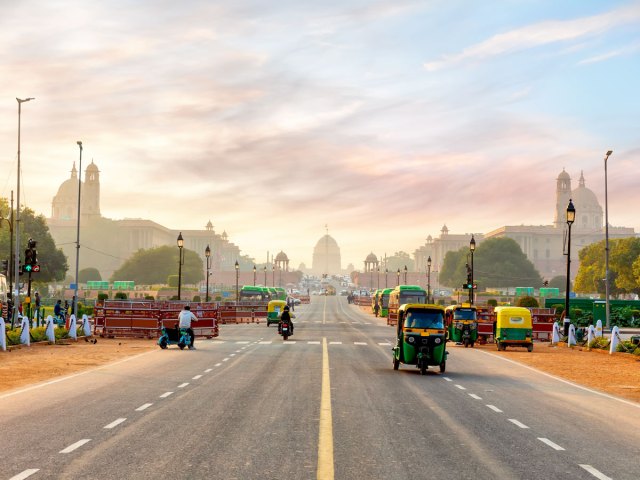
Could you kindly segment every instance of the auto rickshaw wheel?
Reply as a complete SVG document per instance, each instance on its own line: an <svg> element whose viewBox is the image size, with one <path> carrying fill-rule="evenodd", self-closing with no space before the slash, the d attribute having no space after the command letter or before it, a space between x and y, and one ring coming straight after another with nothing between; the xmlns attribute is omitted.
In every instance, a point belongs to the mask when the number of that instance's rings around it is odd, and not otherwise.
<svg viewBox="0 0 640 480"><path fill-rule="evenodd" d="M446 369L446 361L444 361L439 365L440 373L444 373Z"/></svg>
<svg viewBox="0 0 640 480"><path fill-rule="evenodd" d="M463 342L464 343L464 347L467 348L468 348L470 343L469 344L469 340L465 338Z"/></svg>
<svg viewBox="0 0 640 480"><path fill-rule="evenodd" d="M528 352L532 352L533 350L533 344L529 344L527 347Z"/></svg>
<svg viewBox="0 0 640 480"><path fill-rule="evenodd" d="M399 369L400 361L398 359L394 358L393 361L393 368L394 370L398 370Z"/></svg>
<svg viewBox="0 0 640 480"><path fill-rule="evenodd" d="M426 364L422 364L420 367L420 371L421 375L426 375L428 367Z"/></svg>
<svg viewBox="0 0 640 480"><path fill-rule="evenodd" d="M166 349L168 345L167 339L163 337L160 341L159 345L161 349Z"/></svg>
<svg viewBox="0 0 640 480"><path fill-rule="evenodd" d="M475 342L473 340L470 344L471 348L475 348L474 347Z"/></svg>
<svg viewBox="0 0 640 480"><path fill-rule="evenodd" d="M185 348L185 344L181 342L182 343L178 343L178 346L180 350L183 350Z"/></svg>

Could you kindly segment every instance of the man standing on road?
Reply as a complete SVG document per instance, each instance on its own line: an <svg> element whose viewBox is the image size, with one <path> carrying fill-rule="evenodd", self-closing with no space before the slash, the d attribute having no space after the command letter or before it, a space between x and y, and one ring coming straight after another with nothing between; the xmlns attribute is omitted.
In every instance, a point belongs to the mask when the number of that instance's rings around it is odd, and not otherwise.
<svg viewBox="0 0 640 480"><path fill-rule="evenodd" d="M195 336L191 326L191 321L198 321L198 319L190 310L190 305L185 305L182 310L179 314L179 328L185 328L187 332L190 336L191 342L188 349L195 349L194 340L195 342Z"/></svg>

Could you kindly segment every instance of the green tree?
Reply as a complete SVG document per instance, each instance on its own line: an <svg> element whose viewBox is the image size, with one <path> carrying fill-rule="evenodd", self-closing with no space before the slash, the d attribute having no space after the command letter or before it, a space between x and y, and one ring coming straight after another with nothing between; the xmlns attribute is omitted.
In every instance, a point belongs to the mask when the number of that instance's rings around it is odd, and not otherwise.
<svg viewBox="0 0 640 480"><path fill-rule="evenodd" d="M605 242L603 241L591 244L581 249L579 253L580 267L576 275L574 286L575 291L581 293L595 293L605 294L605 288L604 282L605 272ZM562 289L567 290L564 284Z"/></svg>
<svg viewBox="0 0 640 480"><path fill-rule="evenodd" d="M132 280L139 284L165 284L169 275L177 274L179 250L171 246L162 246L146 250L140 250L131 256L111 277L111 281L118 280ZM196 252L184 248L184 263L182 267L182 284L194 284L204 279L204 265L202 260Z"/></svg>
<svg viewBox="0 0 640 480"><path fill-rule="evenodd" d="M525 307L538 308L539 304L537 300L533 297L529 296L524 296L520 298L519 298L517 302L517 306L521 307Z"/></svg>
<svg viewBox="0 0 640 480"><path fill-rule="evenodd" d="M617 239L610 242L610 270L615 272L614 286L623 293L640 294L640 284L634 274L633 267L634 262L640 258L640 238L631 237L627 238Z"/></svg>
<svg viewBox="0 0 640 480"><path fill-rule="evenodd" d="M399 268L402 274L404 271L404 267L406 266L408 271L414 271L414 262L411 258L409 254L403 251L395 252L394 256L387 257L387 267L390 273L395 273Z"/></svg>
<svg viewBox="0 0 640 480"><path fill-rule="evenodd" d="M80 270L78 273L78 279L79 283L86 283L89 281L101 281L102 279L100 272L96 268L91 267Z"/></svg>
<svg viewBox="0 0 640 480"><path fill-rule="evenodd" d="M57 248L51 235L44 216L35 214L33 210L26 208L20 211L20 220L21 228L19 253L22 260L27 246L28 239L31 238L37 242L37 256L40 267L40 272L32 274L32 279L40 283L63 279L68 268L67 259L62 250ZM11 238L7 222L2 221L0 225L0 252L7 252L1 256L9 260ZM7 199L3 198L0 201L0 215L4 218L11 218L10 209Z"/></svg>
<svg viewBox="0 0 640 480"><path fill-rule="evenodd" d="M474 253L474 283L478 284L479 288L488 287L536 286L542 284L542 279L532 263L528 260L517 243L512 239L504 237L488 239L479 244ZM440 274L440 282L451 287L458 287L467 281L467 265L470 261L470 253L468 247L463 247L456 252L448 252L445 257Z"/></svg>
<svg viewBox="0 0 640 480"><path fill-rule="evenodd" d="M565 292L566 290L566 276L564 275L560 275L553 277L550 281L548 286L551 288L558 288L561 292Z"/></svg>

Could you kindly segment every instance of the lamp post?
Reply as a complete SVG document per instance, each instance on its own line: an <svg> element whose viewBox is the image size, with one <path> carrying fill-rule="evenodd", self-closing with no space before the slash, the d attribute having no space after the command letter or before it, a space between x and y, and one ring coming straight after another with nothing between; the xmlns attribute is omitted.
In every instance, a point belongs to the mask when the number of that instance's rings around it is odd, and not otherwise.
<svg viewBox="0 0 640 480"><path fill-rule="evenodd" d="M179 260L178 283L178 301L182 300L181 299L181 280L183 260L183 254L184 240L182 236L181 231L177 238L177 245L179 249Z"/></svg>
<svg viewBox="0 0 640 480"><path fill-rule="evenodd" d="M608 150L604 159L605 183L605 303L606 307L605 312L606 324L606 328L610 329L610 311L609 288L609 237L608 224L609 226L608 217L608 203L607 180L607 162L609 157L612 153L612 150Z"/></svg>
<svg viewBox="0 0 640 480"><path fill-rule="evenodd" d="M76 260L75 271L74 302L73 300L73 313L77 320L78 294L79 269L80 235L81 192L82 158L83 146L81 141L77 141L77 145L79 146L79 158L78 181L78 191L77 214Z"/></svg>
<svg viewBox="0 0 640 480"><path fill-rule="evenodd" d="M236 303L239 302L239 265L237 260L235 261L236 279Z"/></svg>
<svg viewBox="0 0 640 480"><path fill-rule="evenodd" d="M266 288L267 284L267 267L265 263L264 270L264 285Z"/></svg>
<svg viewBox="0 0 640 480"><path fill-rule="evenodd" d="M11 193L11 208L10 213L11 217L9 218L0 217L0 224L3 219L8 223L10 236L10 241L9 258L7 264L7 276L9 283L9 292L13 292L13 278L12 274L14 253L13 252L13 190ZM7 312L10 314L13 312Z"/></svg>
<svg viewBox="0 0 640 480"><path fill-rule="evenodd" d="M399 286L400 278L400 268L398 268L397 271L397 286Z"/></svg>
<svg viewBox="0 0 640 480"><path fill-rule="evenodd" d="M567 247L567 263L566 286L565 306L564 317L564 335L568 336L569 332L570 318L569 310L570 306L570 270L571 234L571 226L575 220L575 208L570 198L570 200L566 212L566 221L568 226Z"/></svg>
<svg viewBox="0 0 640 480"><path fill-rule="evenodd" d="M389 269L385 268L385 289L388 288L388 270Z"/></svg>
<svg viewBox="0 0 640 480"><path fill-rule="evenodd" d="M474 290L474 252L476 247L476 243L473 234L470 242L471 264L471 287L469 290L469 301L473 306Z"/></svg>
<svg viewBox="0 0 640 480"><path fill-rule="evenodd" d="M407 276L408 270L406 264L404 267L404 283L406 286L407 282Z"/></svg>
<svg viewBox="0 0 640 480"><path fill-rule="evenodd" d="M430 255L427 260L427 303L431 303L431 294L430 281L430 277L432 261Z"/></svg>
<svg viewBox="0 0 640 480"><path fill-rule="evenodd" d="M256 283L256 275L257 269L256 271L256 267L254 264L253 269L253 284L255 287Z"/></svg>
<svg viewBox="0 0 640 480"><path fill-rule="evenodd" d="M206 275L206 293L205 302L209 302L209 287L210 265L210 260L211 250L208 244L206 248L205 247L206 267L207 272Z"/></svg>
<svg viewBox="0 0 640 480"><path fill-rule="evenodd" d="M380 287L380 269L378 265L377 267L377 288L379 291Z"/></svg>
<svg viewBox="0 0 640 480"><path fill-rule="evenodd" d="M272 264L272 287L275 287L275 264Z"/></svg>
<svg viewBox="0 0 640 480"><path fill-rule="evenodd" d="M15 234L15 243L14 268L16 295L14 296L12 291L14 309L12 315L12 327L15 319L15 314L18 310L20 299L19 273L20 245L20 193L21 151L21 104L33 100L33 96L25 99L16 98L18 105L18 139L17 162L17 192L16 215L14 226Z"/></svg>

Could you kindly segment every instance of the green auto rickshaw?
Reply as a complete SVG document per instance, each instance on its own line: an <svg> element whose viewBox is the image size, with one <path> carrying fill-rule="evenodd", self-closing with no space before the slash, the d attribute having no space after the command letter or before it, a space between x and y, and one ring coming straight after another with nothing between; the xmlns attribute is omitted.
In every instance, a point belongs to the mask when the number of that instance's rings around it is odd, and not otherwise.
<svg viewBox="0 0 640 480"><path fill-rule="evenodd" d="M398 314L396 345L393 349L393 370L398 370L401 363L408 365L415 365L420 371L422 375L426 374L428 366L438 366L441 372L445 372L447 352L445 347L446 343L444 320L445 309L441 306L428 304L404 304L399 307Z"/></svg>
<svg viewBox="0 0 640 480"><path fill-rule="evenodd" d="M466 348L470 346L473 347L478 337L478 324L476 308L468 303L460 305L453 305L445 308L445 322L447 326L449 340L459 344L463 344Z"/></svg>
<svg viewBox="0 0 640 480"><path fill-rule="evenodd" d="M278 324L280 320L280 317L287 303L285 300L272 300L268 302L267 313L267 328L271 324Z"/></svg>
<svg viewBox="0 0 640 480"><path fill-rule="evenodd" d="M532 316L529 309L522 307L511 307L504 306L500 307L496 307L494 311L496 319L495 328L495 341L498 350L506 350L506 346L519 346L526 347L529 352L533 350L532 327Z"/></svg>

